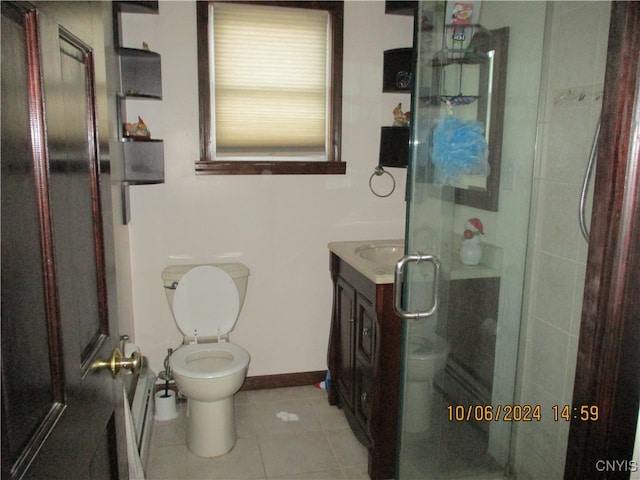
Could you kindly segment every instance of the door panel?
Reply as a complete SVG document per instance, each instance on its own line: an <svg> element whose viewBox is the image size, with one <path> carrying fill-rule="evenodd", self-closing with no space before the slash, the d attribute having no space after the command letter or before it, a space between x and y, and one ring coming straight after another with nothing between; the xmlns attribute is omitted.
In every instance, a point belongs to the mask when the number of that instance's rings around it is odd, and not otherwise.
<svg viewBox="0 0 640 480"><path fill-rule="evenodd" d="M12 392L28 392L31 375L41 384L51 384L36 408L28 409L39 414L24 430L3 442L3 476L31 478L126 478L126 455L123 448L123 385L106 370L95 371L90 367L98 360L107 360L116 346L118 335L112 296L108 290L113 272L112 242L104 242L111 234L110 209L107 147L100 151L97 131L107 140L106 122L98 124L98 107L105 109L105 39L110 39L110 5L106 2L44 2L26 6L20 14L31 21L35 34L13 35L15 43L25 44L28 55L18 55L4 43L5 25L14 20L5 4L20 12L21 5L3 2L2 89L4 121L4 100L12 93L5 81L5 62L18 62L11 82L22 95L12 99L21 122L14 126L10 117L2 123L2 288L2 335L3 427L20 423L20 397ZM21 318L7 318L4 303L14 305ZM38 340L39 344L28 351L15 347ZM9 168L20 160L20 179ZM16 145L15 152L5 158L5 145ZM41 329L33 334L23 326L33 323ZM25 376L20 366L27 365L34 374ZM32 106L25 117L25 104ZM6 394L4 385L13 385ZM101 182L107 186L101 193ZM101 95L95 93L98 84Z"/></svg>
<svg viewBox="0 0 640 480"><path fill-rule="evenodd" d="M58 124L57 138L49 137L50 153L50 187L51 205L54 233L58 294L63 328L70 334L74 353L65 356L74 363L81 362L85 371L89 360L95 354L103 335L108 335L106 303L106 291L103 287L105 275L98 177L99 171L95 125L95 104L87 101L93 97L93 56L90 48L67 31L61 30L59 38L60 73L62 78L62 109L48 109L48 122Z"/></svg>
<svg viewBox="0 0 640 480"><path fill-rule="evenodd" d="M57 311L52 253L50 216L46 214L48 201L44 107L41 87L37 22L36 11L28 7L2 2L2 116L2 398L2 463L3 477L20 475L28 465L39 446L64 410L64 396L59 331L53 320Z"/></svg>

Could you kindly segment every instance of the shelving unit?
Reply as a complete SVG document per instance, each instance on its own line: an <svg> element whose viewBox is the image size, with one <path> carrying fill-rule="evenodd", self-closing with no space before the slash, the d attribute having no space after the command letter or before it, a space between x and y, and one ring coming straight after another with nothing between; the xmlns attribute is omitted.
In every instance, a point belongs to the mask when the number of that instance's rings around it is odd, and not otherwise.
<svg viewBox="0 0 640 480"><path fill-rule="evenodd" d="M131 48L122 46L121 13L150 14L158 14L158 1L115 1L113 7L114 45L118 57L119 77L119 90L116 96L117 114L120 124L120 135L119 144L122 156L124 177L122 183L123 207L123 223L127 224L130 220L129 205L129 187L133 185L156 184L164 182L164 147L163 140L144 136L129 135L124 126L128 122L127 107L128 100L162 100L161 55L144 48Z"/></svg>
<svg viewBox="0 0 640 480"><path fill-rule="evenodd" d="M432 91L437 92L437 96L420 97L421 103L427 105L439 105L449 100L455 105L457 100L459 105L476 104L476 118L487 130L489 173L486 179L485 188L456 188L455 199L456 203L490 211L498 211L500 184L502 138L504 118L509 31L508 27L492 30L485 29L480 25L465 25L457 29L464 29L464 36L470 38L471 46L465 49L453 48L444 48L433 61L433 70ZM443 72L448 68L459 69L459 85L462 85L462 76L473 69L477 70L477 87L470 92L455 91L453 96L443 94Z"/></svg>
<svg viewBox="0 0 640 480"><path fill-rule="evenodd" d="M384 54L383 67L383 80L382 93L400 93L411 94L413 81L413 47L386 50ZM409 150L409 126L382 126L381 135L379 161L379 166L386 167L397 167L406 168L408 164ZM410 1L385 1L385 13L394 15L413 16L418 2Z"/></svg>

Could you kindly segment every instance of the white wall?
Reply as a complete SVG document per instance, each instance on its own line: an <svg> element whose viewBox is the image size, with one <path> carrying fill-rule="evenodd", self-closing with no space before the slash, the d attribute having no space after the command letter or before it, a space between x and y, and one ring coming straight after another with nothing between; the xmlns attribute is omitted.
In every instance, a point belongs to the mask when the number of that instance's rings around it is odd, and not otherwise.
<svg viewBox="0 0 640 480"><path fill-rule="evenodd" d="M398 184L394 195L383 200L370 193L368 182L378 159L380 126L392 124L392 109L399 101L408 110L409 95L381 94L383 50L412 45L412 18L384 15L384 2L345 2L343 109L343 160L347 162L347 175L219 176L195 176L194 163L198 158L198 116L195 2L160 1L159 15L123 15L124 45L139 48L143 40L162 57L163 101L127 101L128 121L143 117L154 138L165 139L165 184L131 187L131 221L128 227L130 244L133 324L135 331L126 331L140 347L157 373L168 348L177 346L182 339L169 310L160 276L164 267L170 264L239 261L251 268L247 298L231 340L245 347L252 354L249 376L320 370L325 368L332 298L327 243L334 240L399 238L404 236L406 170L390 169Z"/></svg>

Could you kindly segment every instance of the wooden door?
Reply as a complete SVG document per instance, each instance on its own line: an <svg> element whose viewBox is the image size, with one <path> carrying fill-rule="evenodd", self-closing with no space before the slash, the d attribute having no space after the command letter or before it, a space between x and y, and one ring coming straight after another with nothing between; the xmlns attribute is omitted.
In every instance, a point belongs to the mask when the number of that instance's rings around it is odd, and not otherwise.
<svg viewBox="0 0 640 480"><path fill-rule="evenodd" d="M55 2L36 4L2 2L2 279L2 478L127 478L123 420L123 386L108 370L91 368L97 360L108 359L117 345L118 333L110 286L112 270L108 163L99 161L109 153L98 143L98 102L106 103L106 93L96 94L96 63L104 64L105 2Z"/></svg>
<svg viewBox="0 0 640 480"><path fill-rule="evenodd" d="M640 438L640 432L636 429L640 403L640 310L640 103L640 2L612 2L604 93L602 104L601 127L598 145L587 269L573 397L574 414L571 418L564 478L593 478L624 479L634 476L638 466L631 461L635 444ZM598 410L598 421L583 421L575 414L579 406L595 406Z"/></svg>

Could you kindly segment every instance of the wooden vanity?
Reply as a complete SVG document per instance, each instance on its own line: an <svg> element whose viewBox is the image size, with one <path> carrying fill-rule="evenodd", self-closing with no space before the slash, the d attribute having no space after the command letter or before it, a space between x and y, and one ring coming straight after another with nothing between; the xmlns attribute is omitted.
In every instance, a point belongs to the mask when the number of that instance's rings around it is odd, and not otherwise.
<svg viewBox="0 0 640 480"><path fill-rule="evenodd" d="M329 242L331 276L333 283L333 303L328 354L328 367L331 373L328 392L329 403L342 408L355 435L368 449L368 473L372 480L394 478L397 453L402 343L402 322L393 309L394 266L404 251L404 242L400 240ZM502 261L502 249L489 244L483 244L483 261L477 266L463 265L456 254L451 260L451 270L445 274L450 296L460 300L449 302L442 332L451 348L445 371L447 388L440 387L454 404L489 403L491 398L495 336L491 331L491 319L497 319ZM467 395L469 384L480 397ZM454 235L452 242L457 246L463 237ZM470 346L465 339L473 339Z"/></svg>
<svg viewBox="0 0 640 480"><path fill-rule="evenodd" d="M330 270L334 286L331 328L328 353L328 365L331 375L328 393L329 404L341 407L355 435L368 449L368 473L373 480L393 478L395 474L402 322L393 310L393 281L386 283L377 283L354 268L332 251L330 257Z"/></svg>

